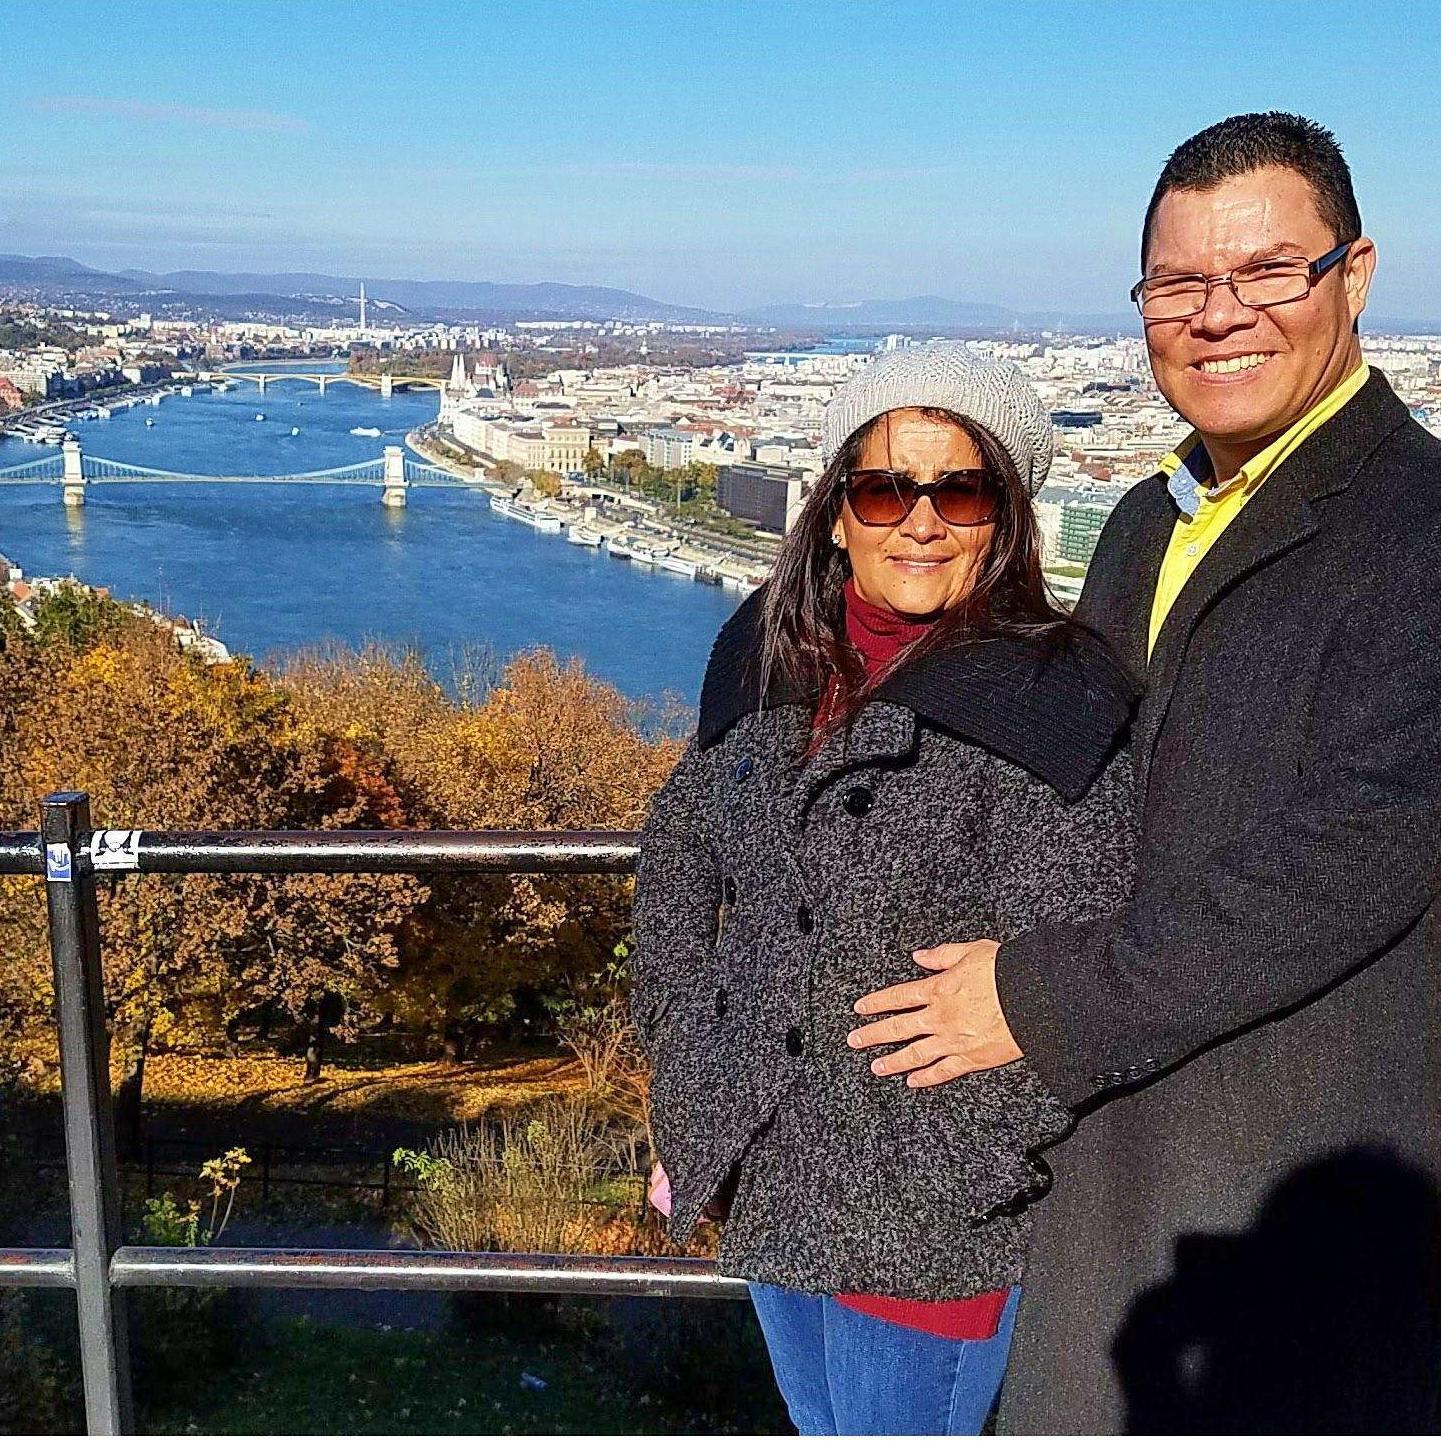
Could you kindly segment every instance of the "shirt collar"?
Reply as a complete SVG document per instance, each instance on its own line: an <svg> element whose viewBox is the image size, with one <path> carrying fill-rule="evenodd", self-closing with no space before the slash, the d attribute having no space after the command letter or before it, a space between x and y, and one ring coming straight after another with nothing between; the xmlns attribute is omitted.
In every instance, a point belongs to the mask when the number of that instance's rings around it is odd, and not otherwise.
<svg viewBox="0 0 1441 1441"><path fill-rule="evenodd" d="M1258 484L1312 431L1337 412L1361 389L1369 375L1369 367L1364 363L1272 443L1247 462L1230 481L1220 487L1213 487L1214 472L1209 455L1197 432L1193 430L1181 444L1161 461L1159 469L1168 476L1168 491L1182 513L1192 520L1198 513L1202 499L1215 499L1238 486L1248 489Z"/></svg>

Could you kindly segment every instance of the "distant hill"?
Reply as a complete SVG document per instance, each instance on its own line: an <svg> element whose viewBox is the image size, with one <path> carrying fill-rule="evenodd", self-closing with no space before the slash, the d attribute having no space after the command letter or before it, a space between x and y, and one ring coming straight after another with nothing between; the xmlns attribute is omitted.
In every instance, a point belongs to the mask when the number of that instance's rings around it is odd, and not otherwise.
<svg viewBox="0 0 1441 1441"><path fill-rule="evenodd" d="M66 290L102 294L130 294L141 288L137 283L123 276L92 269L69 258L52 256L30 257L15 255L0 255L0 285L40 289Z"/></svg>
<svg viewBox="0 0 1441 1441"><path fill-rule="evenodd" d="M680 323L704 323L721 319L712 312L674 305L619 289L547 283L512 285L483 282L401 280L365 277L368 296L423 313L469 312L525 318L670 320ZM354 301L361 278L306 272L273 274L184 271L161 273L127 270L123 277L150 290L168 290L205 295L266 294L334 301Z"/></svg>
<svg viewBox="0 0 1441 1441"><path fill-rule="evenodd" d="M116 274L93 269L68 258L0 255L0 285L54 293L127 296L160 295L195 301L222 297L256 306L272 301L312 303L327 310L350 307L358 293L360 278L308 272L268 274L200 271L154 272L131 269ZM390 301L412 312L503 319L586 319L655 320L676 323L712 323L730 319L702 309L674 305L620 289L548 283L509 285L480 282L394 280L366 277L367 294L378 301Z"/></svg>
<svg viewBox="0 0 1441 1441"><path fill-rule="evenodd" d="M743 323L798 333L852 332L856 333L1032 330L1058 327L1107 333L1138 328L1133 315L1084 316L1016 311L1003 306L927 295L891 300L770 305L734 315L672 304L621 289L542 282L530 284L366 278L367 295L374 301L394 303L413 316L501 323L518 320L651 320L681 324ZM314 272L262 273L188 270L164 272L130 269L112 274L66 258L0 255L0 285L48 296L111 297L153 301L155 308L196 308L224 315L267 314L336 318L353 312L361 278Z"/></svg>

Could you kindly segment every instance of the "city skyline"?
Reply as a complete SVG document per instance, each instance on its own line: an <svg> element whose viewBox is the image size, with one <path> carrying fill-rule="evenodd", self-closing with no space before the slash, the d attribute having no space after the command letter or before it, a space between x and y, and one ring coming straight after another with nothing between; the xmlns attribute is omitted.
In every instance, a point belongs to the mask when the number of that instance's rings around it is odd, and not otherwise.
<svg viewBox="0 0 1441 1441"><path fill-rule="evenodd" d="M674 304L731 312L777 303L843 303L930 294L1021 311L1120 312L1136 269L1136 228L1157 169L1176 142L1222 114L1257 108L1298 109L1335 129L1352 163L1366 225L1382 251L1372 313L1418 321L1441 319L1431 257L1441 239L1441 157L1431 143L1441 103L1424 82L1441 48L1398 4L1374 4L1361 19L1341 5L1213 5L1201 37L1183 10L1132 5L910 4L537 4L499 16L462 11L434 24L393 3L266 8L136 3L95 28L89 6L58 0L7 33L9 86L0 100L0 251L67 255L99 269L313 271L381 277L613 286ZM1389 101L1381 114L1370 99L1384 74Z"/></svg>

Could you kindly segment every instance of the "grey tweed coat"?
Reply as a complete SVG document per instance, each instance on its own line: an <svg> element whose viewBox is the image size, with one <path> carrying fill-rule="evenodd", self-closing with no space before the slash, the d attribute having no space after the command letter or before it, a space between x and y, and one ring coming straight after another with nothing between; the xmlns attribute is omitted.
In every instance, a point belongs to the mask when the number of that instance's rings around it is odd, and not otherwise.
<svg viewBox="0 0 1441 1441"><path fill-rule="evenodd" d="M846 1042L856 998L873 988L921 976L911 951L966 936L1009 938L1040 922L1103 915L1128 895L1134 846L1130 760L1120 746L1135 691L1126 674L1099 645L1079 637L1048 663L1017 641L962 645L921 658L888 679L849 729L804 763L815 698L773 693L760 706L757 679L762 595L753 596L721 632L708 668L698 733L656 800L643 835L635 915L634 1012L654 1065L652 1111L657 1148L672 1181L672 1237L687 1238L706 1203L724 1191L731 1199L719 1259L728 1274L814 1292L859 1291L926 1299L966 1298L1019 1280L1033 1202L1048 1178L1032 1151L1068 1130L1072 1118L1024 1062L933 1089L909 1090L901 1078L879 1078Z"/></svg>

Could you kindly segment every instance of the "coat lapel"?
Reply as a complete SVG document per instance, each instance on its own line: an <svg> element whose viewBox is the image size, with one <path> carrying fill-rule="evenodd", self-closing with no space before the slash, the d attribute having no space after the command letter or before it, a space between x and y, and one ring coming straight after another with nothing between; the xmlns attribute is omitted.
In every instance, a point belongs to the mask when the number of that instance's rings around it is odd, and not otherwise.
<svg viewBox="0 0 1441 1441"><path fill-rule="evenodd" d="M1314 537L1323 527L1323 517L1313 503L1348 486L1363 461L1389 433L1407 421L1409 413L1377 371L1351 402L1263 481L1255 495L1228 526L1185 585L1162 626L1146 673L1148 687L1136 724L1134 746L1143 798L1155 747L1166 718L1191 638L1213 606L1251 575ZM1143 656L1160 556L1151 567L1149 554L1145 563L1150 569L1150 589L1137 597L1125 645L1132 645L1138 629Z"/></svg>
<svg viewBox="0 0 1441 1441"><path fill-rule="evenodd" d="M1160 567L1179 512L1167 488L1165 475L1159 474L1139 484L1137 501L1141 509L1127 554L1108 566L1102 556L1091 570L1075 618L1107 638L1118 657L1133 676L1146 675L1150 612Z"/></svg>

